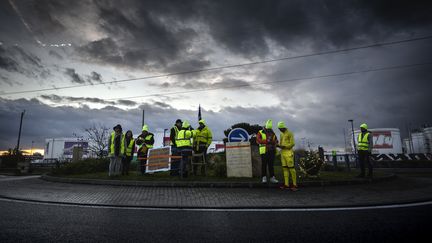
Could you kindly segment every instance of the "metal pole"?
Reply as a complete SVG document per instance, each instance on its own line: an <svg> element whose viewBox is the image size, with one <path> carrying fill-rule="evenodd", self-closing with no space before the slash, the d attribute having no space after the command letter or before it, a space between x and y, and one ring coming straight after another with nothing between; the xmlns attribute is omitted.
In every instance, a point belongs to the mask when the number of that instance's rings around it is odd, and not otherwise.
<svg viewBox="0 0 432 243"><path fill-rule="evenodd" d="M352 132L353 144L355 159L356 163L357 161L357 151L355 142L354 127L353 123L353 119L349 119L351 120L347 120L351 123L352 128Z"/></svg>
<svg viewBox="0 0 432 243"><path fill-rule="evenodd" d="M16 150L17 155L18 154L20 149L19 150L20 144L20 140L22 128L23 117L25 112L25 110L21 113L20 124L18 138Z"/></svg>
<svg viewBox="0 0 432 243"><path fill-rule="evenodd" d="M34 141L32 141L31 152L30 156L31 155L32 157L33 153L33 149Z"/></svg>
<svg viewBox="0 0 432 243"><path fill-rule="evenodd" d="M145 116L145 112L143 109L142 116L142 126L141 127L145 126L144 125L144 123L145 119L144 121Z"/></svg>

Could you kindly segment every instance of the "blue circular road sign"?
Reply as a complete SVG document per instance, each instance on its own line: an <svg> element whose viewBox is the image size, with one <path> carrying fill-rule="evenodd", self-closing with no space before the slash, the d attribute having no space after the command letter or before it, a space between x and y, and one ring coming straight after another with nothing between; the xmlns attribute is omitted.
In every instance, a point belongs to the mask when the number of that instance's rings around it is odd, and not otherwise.
<svg viewBox="0 0 432 243"><path fill-rule="evenodd" d="M241 128L233 128L228 135L228 141L231 142L247 142L249 139L249 135L247 131L245 129Z"/></svg>

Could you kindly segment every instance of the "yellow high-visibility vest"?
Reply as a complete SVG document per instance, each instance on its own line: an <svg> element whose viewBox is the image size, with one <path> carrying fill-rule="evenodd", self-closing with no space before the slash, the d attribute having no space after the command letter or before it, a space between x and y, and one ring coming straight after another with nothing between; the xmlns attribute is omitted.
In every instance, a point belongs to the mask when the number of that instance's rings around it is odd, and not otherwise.
<svg viewBox="0 0 432 243"><path fill-rule="evenodd" d="M121 137L120 147L120 151L119 155L123 155L125 152L125 145L124 147L125 140L125 136L122 132ZM111 139L110 154L111 156L114 155L115 145L114 147L115 132L112 132L111 135Z"/></svg>
<svg viewBox="0 0 432 243"><path fill-rule="evenodd" d="M358 150L361 151L368 151L369 149L369 139L368 141L369 135L370 134L368 131L362 138L362 133L359 134L358 139Z"/></svg>
<svg viewBox="0 0 432 243"><path fill-rule="evenodd" d="M132 137L126 149L126 156L132 156L132 154L134 142L135 141Z"/></svg>
<svg viewBox="0 0 432 243"><path fill-rule="evenodd" d="M176 140L176 143L177 147L188 147L192 146L191 140L192 134L192 132L188 130L180 130L178 133Z"/></svg>

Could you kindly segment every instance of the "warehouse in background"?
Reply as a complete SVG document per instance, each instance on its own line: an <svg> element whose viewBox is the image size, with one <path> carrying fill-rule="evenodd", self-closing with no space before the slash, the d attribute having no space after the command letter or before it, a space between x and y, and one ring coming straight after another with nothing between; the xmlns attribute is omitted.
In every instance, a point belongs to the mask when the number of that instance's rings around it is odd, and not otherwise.
<svg viewBox="0 0 432 243"><path fill-rule="evenodd" d="M410 133L410 134L408 138L404 138L404 151L409 154L432 153L432 127L425 127L421 129L418 129L414 132Z"/></svg>
<svg viewBox="0 0 432 243"><path fill-rule="evenodd" d="M88 140L80 138L49 138L45 139L44 160L49 161L49 160L66 161L71 161L74 157L78 159L85 158L89 156L88 147L89 143Z"/></svg>

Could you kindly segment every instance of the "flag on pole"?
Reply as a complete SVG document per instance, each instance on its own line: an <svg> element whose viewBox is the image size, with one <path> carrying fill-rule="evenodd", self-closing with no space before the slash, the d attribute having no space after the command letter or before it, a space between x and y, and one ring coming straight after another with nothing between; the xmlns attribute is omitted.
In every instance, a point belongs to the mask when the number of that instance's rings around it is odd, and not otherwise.
<svg viewBox="0 0 432 243"><path fill-rule="evenodd" d="M199 104L198 115L198 120L199 122L202 118L201 113L201 108Z"/></svg>

